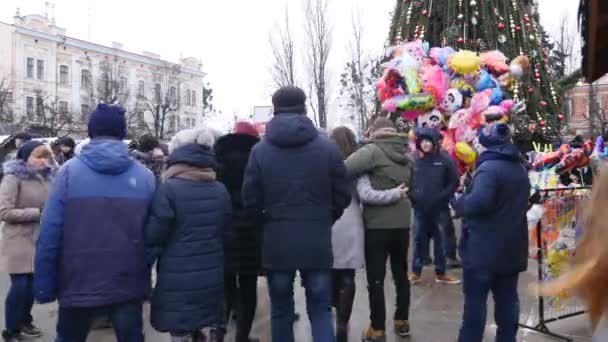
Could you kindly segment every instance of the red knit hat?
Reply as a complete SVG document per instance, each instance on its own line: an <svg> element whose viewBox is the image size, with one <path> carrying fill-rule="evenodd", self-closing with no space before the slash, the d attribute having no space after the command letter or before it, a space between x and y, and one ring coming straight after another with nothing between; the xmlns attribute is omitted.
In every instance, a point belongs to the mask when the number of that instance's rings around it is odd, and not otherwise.
<svg viewBox="0 0 608 342"><path fill-rule="evenodd" d="M249 136L259 137L259 133L255 127L251 124L249 122L241 121L242 122L237 122L233 130L233 133L236 134L251 135Z"/></svg>

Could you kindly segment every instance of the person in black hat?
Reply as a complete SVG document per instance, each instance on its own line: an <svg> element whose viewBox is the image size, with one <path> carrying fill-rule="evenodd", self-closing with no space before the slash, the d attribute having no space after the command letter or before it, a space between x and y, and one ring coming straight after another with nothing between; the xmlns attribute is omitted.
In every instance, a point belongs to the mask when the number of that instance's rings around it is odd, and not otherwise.
<svg viewBox="0 0 608 342"><path fill-rule="evenodd" d="M74 150L76 145L74 140L71 138L66 136L58 139L56 143L58 148L58 150L56 154L56 158L59 165L63 165L63 164L71 159L74 155Z"/></svg>
<svg viewBox="0 0 608 342"><path fill-rule="evenodd" d="M271 328L273 342L294 342L293 327L294 317L293 284L296 271L300 271L307 296L308 310L312 328L312 335L315 342L334 341L334 336L331 310L331 282L332 256L331 229L351 200L351 185L347 178L345 166L339 148L326 138L321 137L312 122L306 115L306 96L301 89L294 87L283 87L272 96L275 117L268 123L265 138L253 148L245 173L242 194L244 208L263 224L262 267L267 270L272 313Z"/></svg>

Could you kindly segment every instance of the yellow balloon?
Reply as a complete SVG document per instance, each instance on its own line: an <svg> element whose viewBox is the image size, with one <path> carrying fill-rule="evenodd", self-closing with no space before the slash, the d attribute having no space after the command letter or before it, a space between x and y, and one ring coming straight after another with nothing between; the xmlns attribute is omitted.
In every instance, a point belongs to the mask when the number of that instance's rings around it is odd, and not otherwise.
<svg viewBox="0 0 608 342"><path fill-rule="evenodd" d="M449 67L457 73L462 75L466 75L478 72L481 66L482 62L481 58L475 53L471 51L466 50L462 50L450 56L448 63Z"/></svg>
<svg viewBox="0 0 608 342"><path fill-rule="evenodd" d="M477 154L471 147L471 146L464 142L458 142L455 146L455 150L454 150L457 158L461 161L468 165L472 164L476 161L477 155Z"/></svg>

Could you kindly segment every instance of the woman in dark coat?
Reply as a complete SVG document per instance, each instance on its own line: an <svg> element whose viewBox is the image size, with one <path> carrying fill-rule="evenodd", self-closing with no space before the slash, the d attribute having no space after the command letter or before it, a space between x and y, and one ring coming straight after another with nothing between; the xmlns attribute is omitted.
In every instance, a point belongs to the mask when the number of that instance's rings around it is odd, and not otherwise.
<svg viewBox="0 0 608 342"><path fill-rule="evenodd" d="M219 163L218 178L227 188L231 196L233 213L231 228L227 232L225 241L226 253L225 285L226 297L226 314L228 315L233 308L237 313L237 325L236 342L250 342L259 340L249 338L250 333L255 314L257 302L257 279L260 267L261 227L251 220L243 208L241 197L241 192L244 171L248 161L251 150L259 141L258 132L250 123L240 122L235 127L233 134L229 134L219 139L215 146L216 155Z"/></svg>
<svg viewBox="0 0 608 342"><path fill-rule="evenodd" d="M230 198L224 186L216 180L216 175L213 170L216 166L214 155L210 148L196 143L192 143L176 148L171 154L168 160L168 169L163 175L163 181L157 191L146 231L146 245L153 251L158 248L162 249L158 262L158 278L151 302L151 324L158 331L171 333L173 341L219 341L221 333L216 328L223 324L224 267L223 233L230 220ZM210 338L205 340L201 330L211 328Z"/></svg>

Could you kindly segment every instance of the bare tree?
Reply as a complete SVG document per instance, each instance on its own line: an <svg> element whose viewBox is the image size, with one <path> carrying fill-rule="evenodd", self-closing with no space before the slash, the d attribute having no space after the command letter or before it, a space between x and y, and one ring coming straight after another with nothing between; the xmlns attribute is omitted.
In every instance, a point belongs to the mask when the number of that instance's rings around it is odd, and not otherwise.
<svg viewBox="0 0 608 342"><path fill-rule="evenodd" d="M361 20L361 12L352 15L352 36L349 45L349 49L351 56L350 60L347 62L343 72L340 76L340 87L339 94L341 101L340 107L349 111L351 121L355 124L361 133L365 130L371 118L379 112L380 108L376 105L374 81L379 78L381 72L380 59L372 59L363 49L363 26Z"/></svg>
<svg viewBox="0 0 608 342"><path fill-rule="evenodd" d="M50 96L46 95L40 90L36 90L35 95L32 99L32 107L26 110L26 115L21 117L20 125L24 126L28 126L31 130L36 131L45 136L53 137L61 135L67 135L73 132L73 130L78 124L77 116L71 111L67 102L62 101L56 96Z"/></svg>
<svg viewBox="0 0 608 342"><path fill-rule="evenodd" d="M13 106L15 100L14 98L12 89L10 85L10 81L3 77L0 81L0 134L12 134L20 130L18 123L15 119L14 111Z"/></svg>
<svg viewBox="0 0 608 342"><path fill-rule="evenodd" d="M576 71L580 64L580 53L578 52L580 49L580 39L575 27L570 24L570 14L563 14L560 19L556 34L554 35L556 38L556 49L559 55L561 56L563 64L565 67L565 75L569 75Z"/></svg>
<svg viewBox="0 0 608 342"><path fill-rule="evenodd" d="M100 76L97 81L95 94L92 94L92 99L95 104L103 103L124 106L128 102L130 94L126 69L121 68L116 61L111 62L107 61L103 61L100 65Z"/></svg>
<svg viewBox="0 0 608 342"><path fill-rule="evenodd" d="M305 18L304 26L307 43L307 52L305 61L310 75L309 83L311 91L309 95L314 113L318 118L319 127L327 128L328 86L327 80L328 76L327 64L332 45L331 29L329 21L328 10L328 0L305 0Z"/></svg>
<svg viewBox="0 0 608 342"><path fill-rule="evenodd" d="M285 11L284 21L282 25L277 22L276 28L269 33L269 43L273 56L273 61L271 69L273 80L276 87L279 88L286 86L296 86L295 69L295 45L291 29L288 9L286 6Z"/></svg>
<svg viewBox="0 0 608 342"><path fill-rule="evenodd" d="M589 100L589 131L591 136L595 137L605 132L608 125L608 122L606 116L606 111L603 105L605 104L600 105L599 98L599 84L596 82L588 85L589 95L588 102Z"/></svg>

